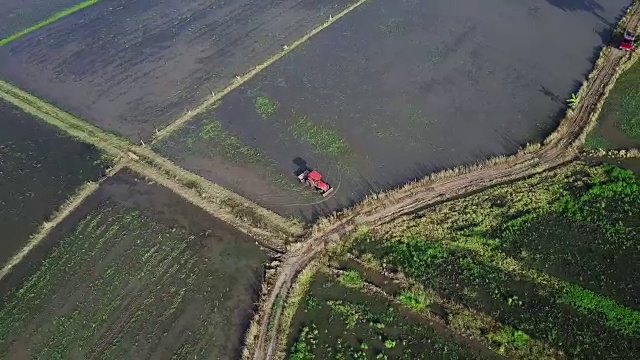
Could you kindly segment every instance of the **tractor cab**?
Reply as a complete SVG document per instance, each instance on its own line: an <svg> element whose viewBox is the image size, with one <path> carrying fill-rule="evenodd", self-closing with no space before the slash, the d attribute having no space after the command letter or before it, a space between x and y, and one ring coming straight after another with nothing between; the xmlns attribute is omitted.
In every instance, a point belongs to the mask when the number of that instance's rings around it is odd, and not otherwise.
<svg viewBox="0 0 640 360"><path fill-rule="evenodd" d="M634 49L635 43L635 33L632 32L628 29L626 29L622 40L621 40L619 48L623 50L631 51Z"/></svg>
<svg viewBox="0 0 640 360"><path fill-rule="evenodd" d="M314 188L324 196L331 192L333 189L330 185L322 180L322 175L318 171L314 170L306 170L298 176L299 180Z"/></svg>

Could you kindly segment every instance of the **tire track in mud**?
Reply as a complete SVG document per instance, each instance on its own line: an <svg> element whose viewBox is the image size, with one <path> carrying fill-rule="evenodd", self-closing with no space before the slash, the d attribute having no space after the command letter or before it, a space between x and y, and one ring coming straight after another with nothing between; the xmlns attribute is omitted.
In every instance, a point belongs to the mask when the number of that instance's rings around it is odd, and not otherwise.
<svg viewBox="0 0 640 360"><path fill-rule="evenodd" d="M286 334L277 334L283 305L278 306L272 321L273 334L269 334L269 320L277 297L286 299L297 276L313 259L323 252L331 241L337 241L361 224L376 225L416 211L429 205L488 187L526 177L550 169L574 159L578 154L578 148L592 125L599 110L622 65L632 57L615 48L609 47L604 49L592 73L576 107L560 124L556 131L549 136L539 149L524 152L481 165L475 166L457 175L439 180L418 182L374 200L374 204L365 204L354 209L333 224L307 239L299 248L287 253L278 272L278 276L272 286L263 305L263 313L258 316L260 328L253 354L253 360L274 359L279 337ZM636 28L640 17L636 7L631 15L631 23Z"/></svg>

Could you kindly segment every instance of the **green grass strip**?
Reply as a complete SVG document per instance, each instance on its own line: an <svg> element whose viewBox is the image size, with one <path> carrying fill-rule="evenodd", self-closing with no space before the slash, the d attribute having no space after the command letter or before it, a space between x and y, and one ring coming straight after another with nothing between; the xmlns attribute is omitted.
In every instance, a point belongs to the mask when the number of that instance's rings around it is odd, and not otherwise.
<svg viewBox="0 0 640 360"><path fill-rule="evenodd" d="M640 311L623 306L608 298L574 284L570 284L565 290L560 298L561 302L568 304L585 314L597 313L605 317L606 324L629 336L640 337Z"/></svg>
<svg viewBox="0 0 640 360"><path fill-rule="evenodd" d="M50 24L55 22L60 19L66 16L83 9L96 3L102 0L87 0L68 8L55 13L48 18L42 21L27 28L17 32L1 40L0 41L0 46L3 46L19 38L43 27Z"/></svg>

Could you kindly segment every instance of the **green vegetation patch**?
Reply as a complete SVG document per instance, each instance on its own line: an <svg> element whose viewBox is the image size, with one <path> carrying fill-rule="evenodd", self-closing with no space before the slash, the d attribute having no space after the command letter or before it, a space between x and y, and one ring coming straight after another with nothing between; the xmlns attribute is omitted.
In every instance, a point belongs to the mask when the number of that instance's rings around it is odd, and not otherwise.
<svg viewBox="0 0 640 360"><path fill-rule="evenodd" d="M637 84L640 83L640 63L637 62L627 70L618 78L605 103L600 118L600 122L605 121L611 117L614 122L614 126L629 138L640 142L640 89Z"/></svg>
<svg viewBox="0 0 640 360"><path fill-rule="evenodd" d="M605 112L611 111L616 118L616 122L620 130L628 136L636 140L640 140L640 90L637 85L640 81L640 64L637 63L620 76L610 94L608 100L605 104Z"/></svg>
<svg viewBox="0 0 640 360"><path fill-rule="evenodd" d="M117 359L161 356L155 352L161 347L165 357L192 358L203 351L223 357L238 349L237 336L241 336L243 329L231 326L241 304L246 304L249 313L254 295L246 292L256 280L266 256L251 243L245 245L234 239L219 240L215 245L195 248L208 240L191 235L180 229L165 227L136 211L106 202L87 216L61 240L51 253L20 286L4 296L0 310L0 358L13 354L13 344L23 344L24 357L46 359L92 358Z"/></svg>
<svg viewBox="0 0 640 360"><path fill-rule="evenodd" d="M244 145L241 140L225 131L221 123L217 120L210 120L202 123L199 134L202 139L214 145L217 150L222 151L223 155L224 156L234 161L250 163L256 163L268 161L266 157L257 150L251 147Z"/></svg>
<svg viewBox="0 0 640 360"><path fill-rule="evenodd" d="M265 96L258 96L254 102L255 109L263 118L267 118L273 116L277 112L279 108L279 104L273 100Z"/></svg>
<svg viewBox="0 0 640 360"><path fill-rule="evenodd" d="M397 298L399 302L408 307L414 310L418 311L422 311L426 309L433 302L435 294L431 291L426 291L423 287L415 286L410 289L401 291Z"/></svg>
<svg viewBox="0 0 640 360"><path fill-rule="evenodd" d="M594 312L605 318L605 322L610 326L619 330L623 333L636 338L640 338L640 311L634 310L620 305L608 298L602 296L594 292L575 285L567 287L560 300L563 302L571 305L580 311L586 313Z"/></svg>
<svg viewBox="0 0 640 360"><path fill-rule="evenodd" d="M362 288L364 284L364 280L358 271L353 269L347 269L338 278L341 284L348 287L355 288Z"/></svg>
<svg viewBox="0 0 640 360"><path fill-rule="evenodd" d="M292 122L291 128L295 137L304 142L309 143L315 152L338 157L346 154L349 149L347 142L342 138L333 130L324 126L316 124L306 116L298 117L294 113L294 118Z"/></svg>

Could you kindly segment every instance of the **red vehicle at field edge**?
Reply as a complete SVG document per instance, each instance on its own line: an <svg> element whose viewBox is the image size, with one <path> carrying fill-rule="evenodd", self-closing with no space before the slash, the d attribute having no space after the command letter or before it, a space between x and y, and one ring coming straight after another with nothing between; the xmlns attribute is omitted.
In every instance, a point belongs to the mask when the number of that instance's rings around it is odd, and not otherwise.
<svg viewBox="0 0 640 360"><path fill-rule="evenodd" d="M632 32L628 29L626 29L622 40L621 40L619 48L623 50L630 51L634 50L635 44L635 33Z"/></svg>

